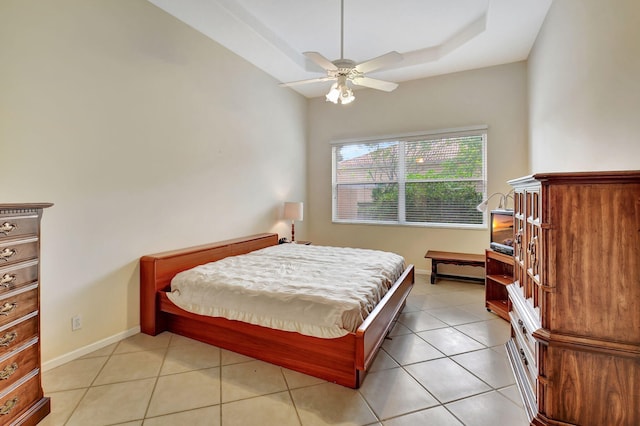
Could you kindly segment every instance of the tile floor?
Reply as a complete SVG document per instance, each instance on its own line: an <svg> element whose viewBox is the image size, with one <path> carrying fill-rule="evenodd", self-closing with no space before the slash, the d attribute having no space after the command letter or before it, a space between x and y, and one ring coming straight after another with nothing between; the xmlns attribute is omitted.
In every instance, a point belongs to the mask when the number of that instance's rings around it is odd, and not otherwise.
<svg viewBox="0 0 640 426"><path fill-rule="evenodd" d="M428 275L416 275L416 283L405 308L360 389L353 390L169 333L153 337L139 334L43 373L43 386L46 394L52 398L52 412L40 425L92 426L105 425L150 426L173 425L209 426L252 425L373 425L396 426L432 425L459 425L478 426L499 424L517 426L528 425L503 346L509 335L509 324L484 309L484 287L479 284L441 280L435 285L428 284Z"/></svg>

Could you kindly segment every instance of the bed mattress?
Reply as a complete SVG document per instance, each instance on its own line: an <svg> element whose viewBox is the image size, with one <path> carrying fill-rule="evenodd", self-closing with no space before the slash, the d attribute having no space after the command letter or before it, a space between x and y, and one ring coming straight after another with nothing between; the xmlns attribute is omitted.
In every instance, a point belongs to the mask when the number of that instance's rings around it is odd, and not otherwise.
<svg viewBox="0 0 640 426"><path fill-rule="evenodd" d="M185 310L196 314L227 318L276 329L322 338L336 338L355 331L404 271L404 259L395 253L373 250L311 245L281 244L242 255L230 257L178 273L171 282L171 292L167 295L173 303Z"/></svg>

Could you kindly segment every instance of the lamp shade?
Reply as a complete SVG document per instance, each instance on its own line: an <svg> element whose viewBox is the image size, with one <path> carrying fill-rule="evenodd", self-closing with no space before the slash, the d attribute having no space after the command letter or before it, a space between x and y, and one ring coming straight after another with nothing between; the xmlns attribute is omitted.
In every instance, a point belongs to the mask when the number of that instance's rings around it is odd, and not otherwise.
<svg viewBox="0 0 640 426"><path fill-rule="evenodd" d="M303 219L303 202L285 202L284 207L284 219L295 221L293 220L302 221Z"/></svg>

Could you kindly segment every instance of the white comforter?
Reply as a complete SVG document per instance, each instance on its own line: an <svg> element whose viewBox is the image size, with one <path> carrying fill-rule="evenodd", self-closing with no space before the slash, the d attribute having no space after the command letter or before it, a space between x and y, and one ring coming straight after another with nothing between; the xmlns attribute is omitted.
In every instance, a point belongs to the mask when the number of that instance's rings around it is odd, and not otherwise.
<svg viewBox="0 0 640 426"><path fill-rule="evenodd" d="M222 317L277 329L323 338L336 338L355 331L402 273L404 269L404 259L397 254L373 250L292 244L283 244L255 251L244 255L230 257L181 272L173 278L168 296L171 301L183 309L197 314Z"/></svg>

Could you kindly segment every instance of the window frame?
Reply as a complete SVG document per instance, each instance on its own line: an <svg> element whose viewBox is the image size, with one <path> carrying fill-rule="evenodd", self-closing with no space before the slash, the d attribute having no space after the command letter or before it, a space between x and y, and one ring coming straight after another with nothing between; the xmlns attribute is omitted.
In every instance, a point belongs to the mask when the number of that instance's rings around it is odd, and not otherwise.
<svg viewBox="0 0 640 426"><path fill-rule="evenodd" d="M430 140L472 136L482 136L482 173L480 178L456 179L450 181L480 181L482 188L482 200L486 199L487 193L487 157L488 125L478 125L458 128L444 129L419 132L388 135L376 137L343 139L330 141L331 147L332 172L331 176L332 182L332 223L341 224L376 225L387 225L413 227L446 228L451 229L487 229L487 220L488 216L486 212L482 214L482 223L472 224L456 223L412 222L406 220L406 172L405 155L398 155L397 167L398 201L398 220L372 220L342 219L338 218L338 205L337 160L336 149L344 146L373 143L399 142L399 150L404 147L406 142L414 142L421 139ZM426 180L420 181L409 180L409 183L422 182L443 182L443 179Z"/></svg>

